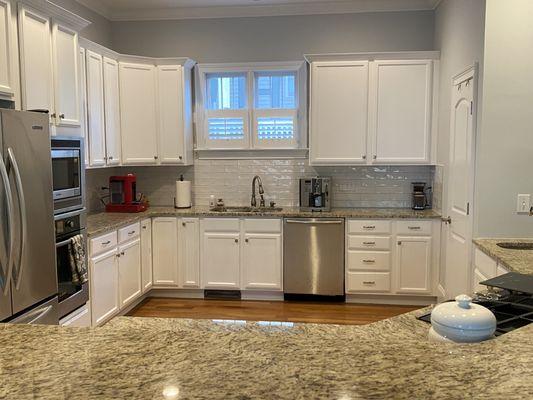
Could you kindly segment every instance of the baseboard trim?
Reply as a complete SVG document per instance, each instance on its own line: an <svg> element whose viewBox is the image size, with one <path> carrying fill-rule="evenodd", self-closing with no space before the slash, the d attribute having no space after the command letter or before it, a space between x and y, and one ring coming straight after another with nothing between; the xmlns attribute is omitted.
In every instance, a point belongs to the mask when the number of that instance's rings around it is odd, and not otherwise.
<svg viewBox="0 0 533 400"><path fill-rule="evenodd" d="M164 288L153 288L147 293L147 297L156 297L179 298L202 299L204 298L204 289L186 289Z"/></svg>
<svg viewBox="0 0 533 400"><path fill-rule="evenodd" d="M241 293L241 300L252 300L275 301L284 301L284 296L283 292L261 291L252 291L248 290L248 291L243 290Z"/></svg>
<svg viewBox="0 0 533 400"><path fill-rule="evenodd" d="M437 303L437 296L423 296L383 295L367 295L363 294L359 295L350 294L346 296L346 303L363 304L378 304L401 305L428 306L428 305Z"/></svg>

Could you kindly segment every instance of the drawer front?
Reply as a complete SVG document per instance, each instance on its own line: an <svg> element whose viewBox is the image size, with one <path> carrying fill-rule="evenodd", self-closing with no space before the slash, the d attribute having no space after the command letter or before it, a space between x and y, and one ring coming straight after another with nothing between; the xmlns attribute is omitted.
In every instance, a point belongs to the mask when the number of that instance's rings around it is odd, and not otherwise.
<svg viewBox="0 0 533 400"><path fill-rule="evenodd" d="M203 230L211 232L240 232L240 222L238 218L204 218L202 221Z"/></svg>
<svg viewBox="0 0 533 400"><path fill-rule="evenodd" d="M359 272L347 272L346 290L348 293L355 292L386 292L390 291L391 282L390 281L390 273L386 272L365 273Z"/></svg>
<svg viewBox="0 0 533 400"><path fill-rule="evenodd" d="M348 249L355 250L391 250L391 238L388 236L363 236L350 235L348 238Z"/></svg>
<svg viewBox="0 0 533 400"><path fill-rule="evenodd" d="M93 256L95 255L111 249L117 245L117 231L113 231L107 234L90 239L90 255Z"/></svg>
<svg viewBox="0 0 533 400"><path fill-rule="evenodd" d="M390 262L391 254L389 251L375 252L348 251L348 255L347 266L348 270L372 270L370 271L379 270L390 270Z"/></svg>
<svg viewBox="0 0 533 400"><path fill-rule="evenodd" d="M348 233L353 233L357 234L361 233L365 233L386 234L391 233L391 221L385 220L348 220Z"/></svg>
<svg viewBox="0 0 533 400"><path fill-rule="evenodd" d="M432 235L432 221L426 221L410 220L408 221L397 221L397 233L400 235Z"/></svg>
<svg viewBox="0 0 533 400"><path fill-rule="evenodd" d="M249 232L264 233L281 233L281 219L272 219L252 218L244 219L244 231L248 233Z"/></svg>
<svg viewBox="0 0 533 400"><path fill-rule="evenodd" d="M130 225L120 229L118 232L118 238L120 244L129 240L140 236L140 223L136 223L131 225Z"/></svg>
<svg viewBox="0 0 533 400"><path fill-rule="evenodd" d="M477 269L485 276L491 278L497 276L497 262L477 248L475 248L474 255L474 264Z"/></svg>

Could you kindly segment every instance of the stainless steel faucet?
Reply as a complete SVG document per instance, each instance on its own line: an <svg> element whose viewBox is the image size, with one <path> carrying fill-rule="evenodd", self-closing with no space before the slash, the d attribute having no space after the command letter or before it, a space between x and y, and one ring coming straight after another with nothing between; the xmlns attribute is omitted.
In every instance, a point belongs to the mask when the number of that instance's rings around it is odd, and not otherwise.
<svg viewBox="0 0 533 400"><path fill-rule="evenodd" d="M256 183L258 180L258 187L260 198L260 205L261 207L265 207L264 191L261 178L257 175L253 177L252 183L252 187L251 206L253 207L257 207L256 194Z"/></svg>

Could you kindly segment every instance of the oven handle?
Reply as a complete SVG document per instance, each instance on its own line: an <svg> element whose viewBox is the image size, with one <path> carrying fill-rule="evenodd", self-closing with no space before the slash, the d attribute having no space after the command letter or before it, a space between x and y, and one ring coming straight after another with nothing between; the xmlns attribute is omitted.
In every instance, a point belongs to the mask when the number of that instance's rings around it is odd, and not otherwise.
<svg viewBox="0 0 533 400"><path fill-rule="evenodd" d="M12 193L6 166L1 156L0 158L0 174L5 188L5 192L7 213L7 223L9 238L7 265L7 271L1 270L2 275L2 280L4 285L1 289L4 295L6 295L9 287L9 281L12 273L14 248L14 222Z"/></svg>
<svg viewBox="0 0 533 400"><path fill-rule="evenodd" d="M56 243L56 249L63 246L68 245L70 242L71 244L72 238L68 238L70 239L67 239L58 243Z"/></svg>

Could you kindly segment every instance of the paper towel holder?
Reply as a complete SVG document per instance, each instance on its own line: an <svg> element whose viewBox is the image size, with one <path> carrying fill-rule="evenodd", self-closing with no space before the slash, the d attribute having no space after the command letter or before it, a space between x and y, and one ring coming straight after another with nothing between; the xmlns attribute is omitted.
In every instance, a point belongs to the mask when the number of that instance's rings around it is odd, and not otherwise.
<svg viewBox="0 0 533 400"><path fill-rule="evenodd" d="M189 204L188 206L184 206L178 207L176 204L176 197L174 197L174 208L177 209L187 209L192 208L192 202L189 198ZM183 174L181 174L179 180L179 181L183 182L184 180Z"/></svg>

